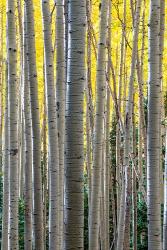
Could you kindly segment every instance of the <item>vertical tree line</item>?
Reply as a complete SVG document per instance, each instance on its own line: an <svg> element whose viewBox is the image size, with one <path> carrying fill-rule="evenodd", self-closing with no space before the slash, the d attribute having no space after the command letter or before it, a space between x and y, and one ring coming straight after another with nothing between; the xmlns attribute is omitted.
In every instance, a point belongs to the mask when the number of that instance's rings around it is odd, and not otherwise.
<svg viewBox="0 0 167 250"><path fill-rule="evenodd" d="M0 222L0 245L2 250L46 250L73 250L78 249L101 250L128 250L132 249L167 250L167 142L166 125L167 103L165 61L166 51L165 34L165 0L132 0L128 1L94 0L40 0L8 1L3 0L0 4L0 164Z"/></svg>

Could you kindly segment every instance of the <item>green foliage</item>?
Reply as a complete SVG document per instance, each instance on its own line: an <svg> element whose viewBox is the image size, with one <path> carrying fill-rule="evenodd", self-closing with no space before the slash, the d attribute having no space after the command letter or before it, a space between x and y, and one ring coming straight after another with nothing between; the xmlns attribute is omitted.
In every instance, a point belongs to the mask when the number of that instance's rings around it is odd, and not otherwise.
<svg viewBox="0 0 167 250"><path fill-rule="evenodd" d="M19 202L19 250L23 250L24 248L24 201L20 199ZM3 200L3 179L1 174L0 179L0 239L1 239L2 239L2 216ZM0 249L1 247L1 240L0 240Z"/></svg>
<svg viewBox="0 0 167 250"><path fill-rule="evenodd" d="M19 201L19 249L22 250L24 249L24 202L21 198Z"/></svg>
<svg viewBox="0 0 167 250"><path fill-rule="evenodd" d="M147 242L147 212L147 208L146 203L142 200L140 201L138 201L137 208L137 230L138 242L137 241L138 248L136 249L140 250L144 250L148 249Z"/></svg>

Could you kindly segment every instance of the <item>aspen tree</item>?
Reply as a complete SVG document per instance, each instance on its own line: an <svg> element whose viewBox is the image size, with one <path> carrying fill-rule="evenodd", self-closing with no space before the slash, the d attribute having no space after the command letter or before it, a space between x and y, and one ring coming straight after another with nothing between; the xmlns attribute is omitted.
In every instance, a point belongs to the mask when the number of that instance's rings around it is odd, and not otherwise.
<svg viewBox="0 0 167 250"><path fill-rule="evenodd" d="M8 107L9 103L8 102L8 65L6 62L6 85L5 92L6 96L5 105L5 112L4 131L4 143L3 150L4 154L3 159L3 201L3 208L2 213L3 211L2 220L2 250L6 250L8 249L9 241L8 237L9 223L8 225L9 217L9 132L8 130L9 126Z"/></svg>
<svg viewBox="0 0 167 250"><path fill-rule="evenodd" d="M159 134L160 126L160 121L159 117L160 109L160 91L159 62L159 40L160 8L160 0L151 0L150 3L149 31L149 68L148 91L148 121L147 138L148 142L147 155L147 202L148 209L147 211L148 221L148 250L158 250L162 249L161 242L161 219L160 194L160 178L159 174L160 160L160 153L159 155L160 147L160 132Z"/></svg>
<svg viewBox="0 0 167 250"><path fill-rule="evenodd" d="M43 233L43 214L42 193L42 189L41 166L41 152L40 129L39 111L38 94L38 83L37 78L36 59L35 40L34 21L34 17L33 4L32 0L25 0L26 16L27 41L27 47L28 69L28 77L30 84L30 100L31 106L32 128L32 139L33 145L32 149L33 153L33 202L34 200L33 209L33 222L34 244L34 248L37 250L44 250Z"/></svg>
<svg viewBox="0 0 167 250"><path fill-rule="evenodd" d="M141 4L142 0L138 0L137 3L135 16L134 23L134 29L133 40L132 55L131 68L128 91L129 89L128 98L128 99L126 107L125 122L124 148L124 158L123 162L125 177L123 175L123 178L125 178L125 184L123 179L121 198L120 209L118 225L118 230L117 249L122 250L123 248L123 243L125 248L125 249L129 248L130 234L130 196L131 188L129 160L130 146L130 133L132 122L132 117L133 95L133 89L135 72L135 68L137 51L138 33L139 29L140 13Z"/></svg>
<svg viewBox="0 0 167 250"><path fill-rule="evenodd" d="M69 0L68 5L68 59L66 97L66 121L65 144L65 216L64 249L68 250L73 249L83 249L83 231L84 223L83 176L84 153L83 150L83 103L85 80L85 48L86 4L85 0L77 1L79 0Z"/></svg>
<svg viewBox="0 0 167 250"><path fill-rule="evenodd" d="M7 49L8 71L8 76L9 104L9 155L10 173L9 177L10 181L9 185L10 189L9 214L9 248L14 250L19 248L18 243L18 153L17 130L17 96L16 92L17 84L17 57L16 38L15 15L15 1L9 1L7 3Z"/></svg>
<svg viewBox="0 0 167 250"><path fill-rule="evenodd" d="M43 27L44 34L44 38L45 72L46 94L47 107L48 121L48 128L49 150L49 207L49 249L51 250L55 249L59 249L59 201L59 159L58 136L57 124L56 111L56 103L54 85L54 80L53 57L52 40L51 25L51 21L50 12L49 1L45 0L42 0Z"/></svg>
<svg viewBox="0 0 167 250"><path fill-rule="evenodd" d="M91 30L90 26L92 1L91 0L87 0L86 3L86 8L87 14L86 12L87 18L87 76L86 95L86 164L88 179L88 201L89 207L91 203L91 193L92 165L92 129L91 129L93 125L92 124L91 125L93 112L92 107L92 82L91 78L92 74L91 69L92 64L91 55L92 50L91 47ZM89 213L90 211L90 207L89 208ZM89 217L88 220L89 222Z"/></svg>
<svg viewBox="0 0 167 250"><path fill-rule="evenodd" d="M46 100L46 94L45 73L45 69L43 70L44 80L44 102L43 119L43 136L42 134L43 142L43 207L44 205L43 213L44 237L44 250L46 250L46 246L47 228L47 211L48 193L48 166L47 151L47 117ZM44 66L43 67L44 69Z"/></svg>
<svg viewBox="0 0 167 250"><path fill-rule="evenodd" d="M105 96L106 88L105 90L106 78L105 72L106 62L106 49L107 27L108 0L101 0L100 19L100 24L99 39L98 48L97 67L96 72L97 70L96 79L96 107L95 122L94 129L93 152L93 161L92 184L92 190L91 201L90 214L89 237L89 250L97 250L99 247L98 239L99 235L100 211L100 187L102 156L103 134L103 124L104 112Z"/></svg>
<svg viewBox="0 0 167 250"><path fill-rule="evenodd" d="M23 45L23 70L24 92L24 120L25 128L24 126L25 148L25 177L24 175L25 183L24 195L25 203L25 213L24 240L24 249L27 250L31 250L32 248L32 136L31 132L32 132L31 120L30 93L30 86L28 78L28 71L27 50L27 37L26 26L25 7L24 9L24 24Z"/></svg>
<svg viewBox="0 0 167 250"><path fill-rule="evenodd" d="M132 221L133 231L133 250L137 250L137 182L136 173L135 171L137 163L136 158L136 133L135 118L134 107L133 105L132 114L132 127L133 131L132 144L132 155L133 159L132 166L132 215L133 223ZM135 95L134 93L133 100L134 102Z"/></svg>
<svg viewBox="0 0 167 250"><path fill-rule="evenodd" d="M160 122L160 162L160 192L161 198L160 202L163 203L164 190L163 183L163 159L164 157L162 151L162 146L164 143L165 132L165 128L162 121L164 120L164 108L163 89L163 60L164 42L165 23L165 0L161 0L160 3L160 22L159 29L160 27L159 40L159 74L161 91L160 110L160 118L159 116Z"/></svg>
<svg viewBox="0 0 167 250"><path fill-rule="evenodd" d="M56 3L56 95L57 117L58 134L59 158L59 187L60 197L59 201L60 205L60 210L59 214L60 218L59 217L60 227L59 229L60 233L60 249L63 249L63 226L64 222L63 220L64 198L64 147L65 125L65 29L64 8L64 2L61 0L57 0Z"/></svg>
<svg viewBox="0 0 167 250"><path fill-rule="evenodd" d="M122 29L121 42L120 61L119 77L118 96L118 109L121 114L121 108L122 104L121 97L122 99L123 79L123 74L124 54L125 44L126 26L126 0L124 0L123 7L123 18ZM119 217L120 198L121 192L121 182L120 178L121 170L121 158L120 154L121 146L121 138L120 125L118 120L117 124L116 143L116 166L117 164L116 171L117 189L117 221Z"/></svg>
<svg viewBox="0 0 167 250"><path fill-rule="evenodd" d="M105 118L106 116L105 123L105 128L106 126L105 135L105 160L104 179L104 212L105 224L104 222L105 227L105 231L104 240L105 248L106 250L109 249L110 245L109 235L110 229L109 220L110 222L110 186L109 188L110 180L110 113L111 115L110 108L111 103L110 100L110 95L109 88L107 88L106 92L106 105ZM108 41L107 47L108 45L108 57L107 72L108 82L110 85L110 79L111 73L109 61L110 61L111 53L111 1L109 1L108 14L108 39L107 43Z"/></svg>

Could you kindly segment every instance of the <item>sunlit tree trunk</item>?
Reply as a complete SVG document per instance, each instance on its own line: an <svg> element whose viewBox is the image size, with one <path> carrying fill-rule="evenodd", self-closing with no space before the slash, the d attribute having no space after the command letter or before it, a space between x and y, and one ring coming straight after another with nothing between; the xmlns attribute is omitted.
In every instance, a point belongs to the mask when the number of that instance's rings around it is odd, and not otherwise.
<svg viewBox="0 0 167 250"><path fill-rule="evenodd" d="M106 93L106 101L105 120L105 128L106 126L105 133L105 158L104 177L104 218L105 222L104 223L105 227L104 238L104 242L105 250L109 249L110 247L110 241L109 237L110 227L110 190L109 186L110 182L110 114L111 116L110 107L111 104L110 99L110 93L109 88L107 88ZM107 43L108 49L108 57L107 74L108 82L110 85L110 79L111 73L109 61L110 61L111 53L111 1L109 1L108 14L108 42L107 40L108 44Z"/></svg>
<svg viewBox="0 0 167 250"><path fill-rule="evenodd" d="M25 201L25 213L24 238L24 249L27 250L31 250L32 248L32 133L31 119L30 94L30 86L28 78L28 71L27 50L27 37L26 26L25 11L25 7L24 10L24 35L23 42L24 46L23 51L23 69L24 91L24 121L25 127L24 127L25 149L25 177L24 175L25 181L24 197Z"/></svg>
<svg viewBox="0 0 167 250"><path fill-rule="evenodd" d="M8 235L9 223L8 225L9 217L9 139L8 126L9 128L8 119L8 74L7 70L8 64L6 64L6 87L5 92L6 96L5 105L5 112L4 131L4 143L3 150L4 154L3 159L3 208L2 213L3 211L2 222L2 250L7 250L8 248Z"/></svg>
<svg viewBox="0 0 167 250"><path fill-rule="evenodd" d="M32 127L31 124L31 120L30 93L30 86L28 78L28 71L27 50L27 37L25 13L25 7L24 10L24 35L23 44L24 48L23 49L23 67L24 95L24 120L25 128L24 126L25 150L25 176L24 174L25 182L24 196L25 202L25 217L24 234L24 249L27 250L31 250L32 248L32 136L31 131Z"/></svg>
<svg viewBox="0 0 167 250"><path fill-rule="evenodd" d="M147 200L148 208L147 212L148 218L148 250L158 250L162 249L161 242L161 221L160 192L160 178L159 174L160 162L160 137L159 139L160 133L159 134L160 126L160 121L159 117L160 111L160 94L161 90L160 88L159 65L159 31L160 17L159 13L160 7L160 1L156 0L150 0L150 8L149 31L149 68L148 91L148 131L147 129L148 137L148 143L147 156L148 160L147 165Z"/></svg>
<svg viewBox="0 0 167 250"><path fill-rule="evenodd" d="M60 236L60 249L63 249L63 226L64 222L63 220L64 198L64 146L65 124L65 27L64 10L63 1L61 0L57 0L56 3L56 94L57 116L58 133L59 151L59 183L60 201L59 199L60 207L60 212L59 216L60 226L59 230Z"/></svg>
<svg viewBox="0 0 167 250"><path fill-rule="evenodd" d="M47 223L47 213L48 195L48 169L47 152L47 118L46 101L46 91L45 76L45 72L43 72L44 74L44 102L43 119L43 131L42 135L43 141L43 177L42 175L43 183L43 207L44 205L43 211L43 215L44 239L44 250L46 250L47 236L47 228L48 230ZM45 69L42 70L45 71ZM43 67L44 69L44 66Z"/></svg>
<svg viewBox="0 0 167 250"><path fill-rule="evenodd" d="M135 118L134 107L133 105L132 118L132 127L133 131L132 142L132 158L133 162L132 163L132 221L133 239L133 250L137 250L137 185L136 170L137 161L136 156L136 131ZM134 100L135 98L135 94L133 98Z"/></svg>
<svg viewBox="0 0 167 250"><path fill-rule="evenodd" d="M105 87L106 81L105 73L106 61L106 49L107 27L108 1L108 0L101 0L100 29L99 37L98 52L97 65L96 84L96 108L95 121L94 130L93 153L93 162L92 185L92 190L91 201L90 214L89 237L89 250L98 250L99 248L98 238L99 236L100 209L100 188L101 170L102 158L103 136L103 127L104 109L105 99L106 85Z"/></svg>
<svg viewBox="0 0 167 250"><path fill-rule="evenodd" d="M165 130L164 123L162 122L164 119L164 107L163 88L163 60L164 42L165 23L165 0L161 0L160 3L160 22L159 45L159 72L161 91L161 97L160 106L161 104L160 111L160 131L159 129L160 135L160 192L161 198L160 202L163 203L164 194L163 181L163 159L164 157L162 149L162 145L164 144Z"/></svg>
<svg viewBox="0 0 167 250"><path fill-rule="evenodd" d="M130 204L131 188L131 184L130 169L129 164L130 142L130 136L132 120L133 93L134 83L135 69L137 50L138 36L139 24L140 16L141 0L137 0L136 12L134 22L134 29L133 42L132 55L131 68L129 84L128 91L129 89L125 118L125 126L124 147L124 158L123 163L125 175L126 176L122 178L125 178L125 184L123 179L123 184L121 198L120 209L118 225L118 230L117 249L122 250L123 248L123 243L125 249L129 249L130 239Z"/></svg>
<svg viewBox="0 0 167 250"><path fill-rule="evenodd" d="M33 154L33 202L34 200L33 207L33 221L34 243L34 248L37 250L43 250L44 245L43 238L43 214L42 193L42 189L41 166L41 152L40 129L39 109L38 96L38 83L37 78L36 59L35 40L34 21L34 17L33 4L32 0L25 0L26 13L27 43L27 47L28 69L28 74L30 85L30 100L31 106L32 128L32 136L33 148L32 146Z"/></svg>
<svg viewBox="0 0 167 250"><path fill-rule="evenodd" d="M83 175L84 154L83 149L83 102L85 82L85 37L86 15L86 4L85 0L77 1L79 0L69 0L68 9L68 54L68 58L66 100L66 115L65 156L65 222L65 235L64 249L68 250L73 249L83 249L83 235L84 219Z"/></svg>
<svg viewBox="0 0 167 250"><path fill-rule="evenodd" d="M91 81L92 71L91 67L92 65L91 54L92 50L91 43L91 33L90 24L91 16L92 2L91 0L87 0L86 2L86 6L87 24L87 84L85 89L86 95L86 164L88 180L88 205L89 213L90 213L91 196L91 192L92 172L92 132L93 122L92 118L93 116L92 97L92 79ZM88 224L89 222L89 214L88 216Z"/></svg>
<svg viewBox="0 0 167 250"><path fill-rule="evenodd" d="M123 11L123 17L121 41L120 60L119 78L118 97L118 109L121 114L122 99L123 97L122 91L123 89L123 78L124 68L123 70L124 60L125 41L126 27L126 0L124 0ZM117 122L116 135L116 168L117 192L117 221L119 217L119 212L121 188L121 182L120 178L121 170L121 157L120 153L121 147L121 137L120 124L121 123Z"/></svg>
<svg viewBox="0 0 167 250"><path fill-rule="evenodd" d="M7 51L8 69L8 73L9 107L9 150L10 154L9 158L10 164L10 198L9 207L10 211L9 218L9 249L18 249L18 154L17 131L17 91L16 93L17 85L17 59L16 38L15 15L15 1L7 1Z"/></svg>
<svg viewBox="0 0 167 250"><path fill-rule="evenodd" d="M56 111L56 104L54 84L54 79L53 56L52 42L51 23L51 19L50 14L49 1L43 0L42 3L43 25L44 34L45 66L45 72L46 94L47 105L48 123L48 128L49 150L49 180L50 178L49 187L49 249L51 250L55 249L59 249L59 232L60 228L59 227L59 201L60 203L59 196L59 159L58 136L57 124Z"/></svg>
<svg viewBox="0 0 167 250"><path fill-rule="evenodd" d="M129 162L130 144L130 131L132 115L133 92L133 87L135 68L136 58L137 48L138 34L138 30L140 15L141 0L139 0L138 2L137 0L137 5L135 18L134 25L134 30L133 43L132 54L131 71L129 85L129 91L128 100L126 108L125 130L124 147L124 157L123 164L125 169L122 171L125 171L125 177L123 176L125 179L125 182L123 178L121 198L120 209L118 225L118 230L117 249L123 249L123 241L124 243L125 250L129 248L130 232L130 197L131 187ZM124 234L125 232L125 236L124 238Z"/></svg>

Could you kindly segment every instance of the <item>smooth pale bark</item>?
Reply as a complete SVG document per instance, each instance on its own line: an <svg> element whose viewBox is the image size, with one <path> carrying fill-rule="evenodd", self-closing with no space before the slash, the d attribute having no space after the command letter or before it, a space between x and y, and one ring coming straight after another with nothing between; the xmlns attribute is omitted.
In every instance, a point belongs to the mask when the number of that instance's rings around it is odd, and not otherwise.
<svg viewBox="0 0 167 250"><path fill-rule="evenodd" d="M28 71L27 50L26 46L27 42L26 40L27 38L26 28L25 11L25 7L24 9L24 24L23 53L23 70L24 92L24 121L25 127L24 127L25 149L25 173L24 177L25 181L24 195L25 205L25 212L24 216L25 220L24 231L24 249L27 250L31 250L32 248L32 134L31 117L30 96L30 86L28 78Z"/></svg>
<svg viewBox="0 0 167 250"><path fill-rule="evenodd" d="M132 217L133 223L132 221L133 238L133 250L137 250L137 182L136 173L135 171L137 163L136 152L136 133L135 118L134 107L133 105L132 122L133 133L132 150L132 155L133 159L132 166ZM133 101L135 97L135 95L134 94Z"/></svg>
<svg viewBox="0 0 167 250"><path fill-rule="evenodd" d="M123 179L123 183L122 192L121 196L120 211L118 225L118 231L117 248L118 250L122 250L123 248L123 244L125 249L129 249L130 239L130 205L131 189L131 185L130 168L129 164L130 142L130 135L132 120L132 116L133 96L135 69L137 51L138 35L139 27L140 15L140 11L141 5L142 0L138 0L137 3L135 16L134 23L134 31L133 40L132 55L131 68L128 91L129 89L128 98L128 99L126 107L125 120L125 127L124 148L124 158L123 163L125 175L126 176L122 178L125 178L125 184Z"/></svg>
<svg viewBox="0 0 167 250"><path fill-rule="evenodd" d="M105 219L104 221L105 217L104 210L105 210L104 195L104 174L105 158L105 130L106 132L105 123L105 119L103 119L103 138L102 155L101 172L101 187L100 193L101 191L100 198L100 235L99 233L100 241L100 248L101 250L105 250Z"/></svg>
<svg viewBox="0 0 167 250"><path fill-rule="evenodd" d="M73 249L83 249L83 236L84 218L83 175L84 154L83 149L83 102L85 82L85 62L84 58L85 54L86 8L86 0L77 1L79 0L69 0L68 7L68 58L66 98L66 113L65 156L65 216L64 249L68 250Z"/></svg>
<svg viewBox="0 0 167 250"><path fill-rule="evenodd" d="M67 71L68 55L68 5L69 1L68 0L64 0L64 11L65 27L65 46L64 44L65 48L65 82L67 79Z"/></svg>
<svg viewBox="0 0 167 250"><path fill-rule="evenodd" d="M160 25L159 44L159 73L161 89L161 99L160 118L160 124L161 124L159 132L160 132L160 192L161 198L160 202L163 203L164 194L163 181L163 165L164 157L162 149L162 145L164 144L165 130L165 128L163 123L164 119L164 105L163 90L163 59L164 41L165 23L165 0L161 0L160 3Z"/></svg>
<svg viewBox="0 0 167 250"><path fill-rule="evenodd" d="M23 104L23 97L24 96L20 95L18 97L18 158L19 178L19 198L23 198L24 188L24 143L24 131ZM20 61L18 77L18 83L19 93L23 93L24 92L23 87L23 36L22 17L22 13L21 4L20 0L16 0L17 4L18 22L18 28L17 32L19 33L19 42L17 42L17 46L19 51L20 51Z"/></svg>
<svg viewBox="0 0 167 250"><path fill-rule="evenodd" d="M110 189L109 185L110 179L110 114L111 116L110 107L111 104L110 99L110 93L109 88L107 88L106 99L105 122L104 120L105 126L105 157L104 176L104 223L105 227L104 242L105 250L109 249L110 245L110 240L109 236L110 232ZM110 68L109 59L111 55L111 1L109 1L108 14L108 57L107 74L108 82L110 85L110 80L111 72Z"/></svg>
<svg viewBox="0 0 167 250"><path fill-rule="evenodd" d="M9 248L14 250L14 249L18 250L18 158L17 125L17 90L16 92L17 86L17 67L16 69L17 63L16 35L15 18L15 1L9 1L7 3L7 49L8 71L8 84L9 96L9 146L10 176L10 192L9 211L10 209L9 216Z"/></svg>
<svg viewBox="0 0 167 250"><path fill-rule="evenodd" d="M90 213L91 196L91 192L92 172L92 128L93 124L91 124L93 112L92 107L92 83L91 78L92 74L91 69L92 64L91 55L91 50L92 52L91 45L91 36L90 25L92 1L91 0L87 0L86 3L87 26L87 84L85 89L86 95L86 163L88 182L88 201L89 207L88 205L89 213ZM89 214L88 216L88 224L89 222Z"/></svg>
<svg viewBox="0 0 167 250"><path fill-rule="evenodd" d="M148 138L147 159L147 202L148 208L147 212L148 220L148 250L158 250L162 249L161 242L161 218L160 195L160 178L159 174L160 162L160 132L159 134L160 126L160 121L159 117L160 109L160 94L161 90L160 86L159 67L159 31L160 17L159 13L160 7L160 0L151 0L150 3L149 31L149 68L148 91L148 127L147 132Z"/></svg>
<svg viewBox="0 0 167 250"><path fill-rule="evenodd" d="M43 131L42 135L43 141L43 177L42 175L43 181L43 207L44 205L43 212L43 218L44 236L44 250L46 250L46 246L47 240L46 241L47 233L47 211L48 193L48 169L47 152L47 116L46 101L45 78L45 72L43 72L44 78L44 102L43 119ZM42 70L45 71L45 70L46 69ZM44 64L43 67L44 69Z"/></svg>
<svg viewBox="0 0 167 250"><path fill-rule="evenodd" d="M8 80L7 63L6 65L6 88L5 92L6 96L5 105L5 112L4 131L4 145L3 150L4 154L3 161L3 201L2 220L2 250L7 250L8 248L8 235L9 223L8 225L9 217L9 135L8 128L9 124L8 117Z"/></svg>
<svg viewBox="0 0 167 250"><path fill-rule="evenodd" d="M137 59L137 65L136 63L137 73L138 85L139 93L138 104L139 112L138 139L139 137L138 154L138 169L140 177L140 182L143 186L143 180L145 179L146 175L146 169L145 167L145 172L144 174L143 167L143 157L145 161L145 166L147 166L147 139L146 124L144 110L144 98L143 87L144 83L143 74L144 54L145 46L145 8L143 10L142 21L142 39L141 54L141 58L139 58L139 52L138 50ZM144 158L142 152L143 150L142 143L144 146ZM145 6L145 4L144 3L144 8Z"/></svg>
<svg viewBox="0 0 167 250"><path fill-rule="evenodd" d="M56 96L57 118L58 133L59 159L59 191L60 195L59 199L60 207L59 217L60 215L59 222L60 246L60 249L63 249L63 231L64 223L63 219L64 199L64 147L65 125L65 65L65 28L64 9L64 5L63 7L64 2L61 0L57 0L56 3Z"/></svg>
<svg viewBox="0 0 167 250"><path fill-rule="evenodd" d="M105 102L106 82L105 70L106 64L106 49L107 27L108 0L101 0L100 23L100 28L98 48L97 67L96 72L97 70L96 79L96 108L95 121L94 130L93 153L93 161L92 184L92 190L91 201L90 214L89 237L89 250L99 250L99 244L98 239L99 235L100 209L100 186L102 157L103 137L103 129L104 107Z"/></svg>
<svg viewBox="0 0 167 250"><path fill-rule="evenodd" d="M124 0L123 10L123 14L122 33L121 42L120 61L119 78L118 97L118 107L119 113L121 113L122 99L121 101L123 94L122 96L123 82L123 76L124 54L125 44L126 26L126 0ZM117 220L119 220L119 211L121 192L121 183L120 179L121 169L121 158L120 154L121 146L121 137L120 124L118 121L116 131L116 171L117 189Z"/></svg>
<svg viewBox="0 0 167 250"><path fill-rule="evenodd" d="M42 189L41 166L41 152L40 129L39 109L38 96L38 83L37 79L36 58L35 42L34 19L33 4L32 0L25 0L26 15L27 41L27 47L28 69L28 76L30 84L30 100L31 106L32 128L32 136L33 148L32 146L33 154L33 202L34 200L33 209L33 224L34 242L34 246L36 250L43 250L44 246L43 237L43 214L42 193Z"/></svg>
<svg viewBox="0 0 167 250"><path fill-rule="evenodd" d="M48 121L48 129L49 151L49 249L51 250L55 249L59 249L59 229L60 231L59 224L59 184L59 159L58 136L57 124L56 111L56 102L54 84L54 79L53 56L52 39L51 24L50 9L48 0L42 0L43 27L44 34L45 68L45 76L47 109Z"/></svg>

